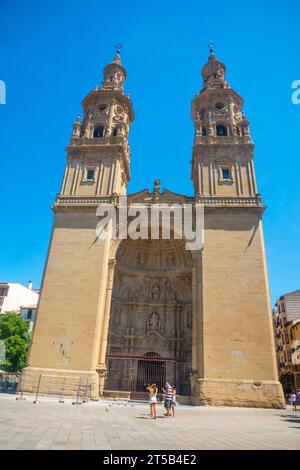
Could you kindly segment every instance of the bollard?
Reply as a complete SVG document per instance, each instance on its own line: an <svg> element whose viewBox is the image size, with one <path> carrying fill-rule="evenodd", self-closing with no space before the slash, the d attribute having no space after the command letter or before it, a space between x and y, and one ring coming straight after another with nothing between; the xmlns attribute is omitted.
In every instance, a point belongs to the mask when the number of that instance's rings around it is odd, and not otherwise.
<svg viewBox="0 0 300 470"><path fill-rule="evenodd" d="M59 399L59 403L63 403L65 402L64 399L65 385L66 381L66 377L64 377L64 379L61 389Z"/></svg>
<svg viewBox="0 0 300 470"><path fill-rule="evenodd" d="M32 402L35 404L37 404L38 397L40 385L41 381L42 375L40 374L38 382L37 390L36 393L36 397L34 401Z"/></svg>
<svg viewBox="0 0 300 470"><path fill-rule="evenodd" d="M77 394L76 401L71 403L74 405L81 405L82 403L83 402L79 402L80 386L81 379L79 379L77 390Z"/></svg>

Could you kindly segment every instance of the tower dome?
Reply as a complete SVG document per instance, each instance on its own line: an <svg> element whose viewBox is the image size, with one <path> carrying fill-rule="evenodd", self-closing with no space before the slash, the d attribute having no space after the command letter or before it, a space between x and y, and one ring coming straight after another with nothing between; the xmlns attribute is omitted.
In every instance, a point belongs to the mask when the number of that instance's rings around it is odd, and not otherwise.
<svg viewBox="0 0 300 470"><path fill-rule="evenodd" d="M226 67L222 62L218 60L215 54L213 49L211 47L210 51L210 55L207 63L203 66L202 71L202 76L204 80L204 88L210 87L213 88L217 87L224 88L228 88L228 84L225 78Z"/></svg>

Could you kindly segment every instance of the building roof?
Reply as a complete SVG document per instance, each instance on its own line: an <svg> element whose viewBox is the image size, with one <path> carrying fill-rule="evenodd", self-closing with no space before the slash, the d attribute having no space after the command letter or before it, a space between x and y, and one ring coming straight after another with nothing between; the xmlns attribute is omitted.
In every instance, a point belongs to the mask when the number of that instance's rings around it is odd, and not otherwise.
<svg viewBox="0 0 300 470"><path fill-rule="evenodd" d="M287 293L281 296L280 296L278 300L283 300L288 296L295 294L298 295L296 294L300 294L300 289L290 292Z"/></svg>

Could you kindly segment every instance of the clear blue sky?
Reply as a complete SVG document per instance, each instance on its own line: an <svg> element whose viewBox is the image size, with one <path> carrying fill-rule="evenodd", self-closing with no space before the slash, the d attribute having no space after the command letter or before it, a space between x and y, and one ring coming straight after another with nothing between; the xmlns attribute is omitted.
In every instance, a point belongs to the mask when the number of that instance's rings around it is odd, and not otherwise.
<svg viewBox="0 0 300 470"><path fill-rule="evenodd" d="M65 164L65 153L74 120L81 111L81 100L101 80L103 67L113 58L116 43L123 43L122 60L128 72L126 90L131 93L136 119L131 130L130 140L132 151L132 180L129 187L130 193L153 185L153 180L159 176L162 187L191 195L190 168L193 127L190 115L190 102L201 86L200 70L208 55L207 42L212 39L216 44L216 54L227 66L227 76L232 87L242 95L256 145L255 164L259 189L268 208L264 217L264 224L272 300L283 293L300 288L300 184L300 162L299 141L300 107L291 103L291 83L300 78L299 51L299 3L294 1L277 2L253 0L249 2L216 0L212 2L196 1L95 1L22 1L1 0L0 59L0 78L7 84L7 104L0 107L1 199L0 262L0 280L25 283L30 279L38 286L41 280L53 219L50 207L60 186Z"/></svg>

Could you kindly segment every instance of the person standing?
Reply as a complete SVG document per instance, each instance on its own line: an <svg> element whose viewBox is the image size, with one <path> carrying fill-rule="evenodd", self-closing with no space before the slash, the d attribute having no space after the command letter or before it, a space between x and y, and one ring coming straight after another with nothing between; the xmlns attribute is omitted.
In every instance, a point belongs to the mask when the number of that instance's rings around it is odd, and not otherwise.
<svg viewBox="0 0 300 470"><path fill-rule="evenodd" d="M296 411L296 406L297 402L296 404L297 397L295 391L292 391L291 395L290 393L290 404L292 405L293 409L293 411Z"/></svg>
<svg viewBox="0 0 300 470"><path fill-rule="evenodd" d="M157 413L157 396L158 390L156 384L153 383L153 384L148 387L147 390L149 393L149 401L150 407L151 419L156 419Z"/></svg>
<svg viewBox="0 0 300 470"><path fill-rule="evenodd" d="M176 400L176 390L175 386L173 386L172 395L172 400L171 404L172 414L173 418L175 418L175 414Z"/></svg>
<svg viewBox="0 0 300 470"><path fill-rule="evenodd" d="M296 395L295 410L296 411L297 404L300 404L300 389L298 389Z"/></svg>
<svg viewBox="0 0 300 470"><path fill-rule="evenodd" d="M171 406L173 394L173 388L167 381L164 389L163 390L165 396L164 407L166 411L165 416L170 417L171 415Z"/></svg>

